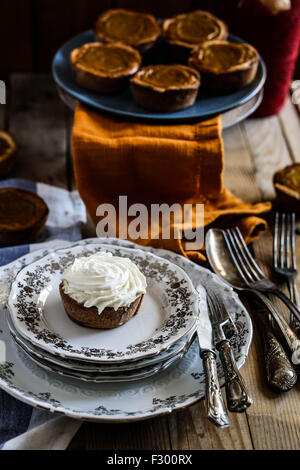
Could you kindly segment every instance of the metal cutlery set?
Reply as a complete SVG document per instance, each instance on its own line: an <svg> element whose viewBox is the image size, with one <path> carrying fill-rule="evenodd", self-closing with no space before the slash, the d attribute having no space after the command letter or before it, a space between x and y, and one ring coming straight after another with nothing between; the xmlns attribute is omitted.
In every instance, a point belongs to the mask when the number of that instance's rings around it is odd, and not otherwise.
<svg viewBox="0 0 300 470"><path fill-rule="evenodd" d="M295 278L297 274L295 252L295 214L282 214L276 213L274 235L274 271L286 281L289 290L290 298L285 295L271 280L266 277L254 259L243 238L238 228L224 230L216 229L210 229L206 236L206 248L208 259L212 268L228 285L236 290L254 294L256 298L256 316L262 335L264 349L265 365L267 379L272 388L280 392L289 390L296 384L297 374L294 365L300 357L300 342L299 338L300 324L299 298L295 282ZM226 325L235 326L221 297L215 292L207 289L207 301L209 316L212 328L211 336L203 340L203 331L199 342L206 375L206 405L208 419L221 428L229 425L229 421L219 385L215 362L217 349L224 371L227 407L230 412L244 412L252 403L245 383L236 366L233 353L225 331ZM272 300L272 296L278 297L290 311L290 323L287 322ZM278 330L285 340L289 355L282 346L276 335Z"/></svg>
<svg viewBox="0 0 300 470"><path fill-rule="evenodd" d="M164 250L144 247L119 239L90 239L34 256L29 254L27 264L17 260L7 299L7 321L0 329L1 339L7 343L7 361L18 372L0 378L2 388L26 401L38 406L42 406L52 410L54 398L67 416L72 416L106 421L109 413L110 421L139 419L165 413L191 405L206 395L207 418L218 427L229 427L228 412L243 412L253 403L239 369L247 357L252 335L252 326L249 315L233 290L255 294L258 305L255 310L256 318L261 324L267 381L278 391L289 391L297 381L295 365L300 357L300 341L298 335L300 321L299 302L295 285L296 268L295 255L295 216L287 214L276 216L274 243L274 268L288 283L290 299L267 278L254 260L238 229L227 230L209 229L206 238L206 250L209 262L216 275L178 254ZM123 334L124 330L93 332L71 323L63 309L58 291L62 270L78 256L84 256L103 250L133 259L137 266L141 265L149 283L145 299L138 315L127 324L127 334ZM292 313L288 323L271 298L275 295L280 298ZM91 381L95 393L93 400L78 392L75 406L73 392L74 388L85 391ZM53 374L67 390L71 390L66 401L64 387L62 392L53 384ZM105 386L118 382L118 394L107 394ZM39 402L45 388L51 388L51 400ZM219 378L225 379L226 405L220 388ZM278 330L284 338L288 352L284 349L276 335ZM99 391L104 390L99 408ZM25 388L23 382L25 377L29 378ZM70 399L75 409L70 412ZM134 393L128 392L134 386ZM120 401L120 392L124 398Z"/></svg>
<svg viewBox="0 0 300 470"><path fill-rule="evenodd" d="M232 320L222 300L211 290L206 288L208 309L210 321L208 324L212 325L212 332L215 337L214 346L212 339L212 335L207 335L208 342L205 342L205 335L201 329L201 340L199 333L198 336L201 357L203 361L206 378L206 397L207 413L208 419L219 427L226 427L230 425L219 384L215 360L216 356L215 347L219 353L225 377L226 399L229 411L236 412L240 412L244 411L251 405L252 401L244 381L238 370L232 349L223 329L225 325L232 321Z"/></svg>

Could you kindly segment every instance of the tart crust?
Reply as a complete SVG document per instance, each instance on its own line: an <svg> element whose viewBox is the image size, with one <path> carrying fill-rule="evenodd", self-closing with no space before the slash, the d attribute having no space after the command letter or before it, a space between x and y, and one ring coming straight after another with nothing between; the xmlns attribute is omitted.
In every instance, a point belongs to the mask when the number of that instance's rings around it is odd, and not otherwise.
<svg viewBox="0 0 300 470"><path fill-rule="evenodd" d="M284 168L279 170L274 174L273 181L279 203L283 207L300 215L300 163L294 163Z"/></svg>
<svg viewBox="0 0 300 470"><path fill-rule="evenodd" d="M33 241L38 237L45 225L49 211L47 206L43 199L34 193L16 188L2 188L0 191L0 220L0 243L12 245L28 243Z"/></svg>
<svg viewBox="0 0 300 470"><path fill-rule="evenodd" d="M16 145L11 135L4 131L0 131L0 178L6 177L10 172L14 166L16 161L16 149L17 151Z"/></svg>
<svg viewBox="0 0 300 470"><path fill-rule="evenodd" d="M63 283L62 281L59 286L60 295L66 312L70 319L82 326L100 329L111 329L122 325L131 319L135 315L138 313L143 298L142 294L127 307L121 307L117 310L115 310L111 307L106 307L99 315L97 307L90 307L88 308L79 303L70 296L64 292Z"/></svg>
<svg viewBox="0 0 300 470"><path fill-rule="evenodd" d="M75 78L78 84L84 88L103 93L113 93L121 91L128 83L128 79L139 69L141 62L141 57L138 51L129 46L122 44L102 44L96 42L87 44L81 47L76 49L71 52L71 62Z"/></svg>
<svg viewBox="0 0 300 470"><path fill-rule="evenodd" d="M182 61L186 61L192 49L206 41L211 40L223 40L227 38L228 34L228 29L226 24L209 12L200 10L196 10L185 14L181 14L169 19L164 20L162 28L162 34L168 46L169 52L172 58Z"/></svg>
<svg viewBox="0 0 300 470"><path fill-rule="evenodd" d="M160 34L160 28L155 18L149 14L135 12L123 9L111 9L101 14L96 21L94 28L94 35L96 40L102 42L114 42L126 44L138 49L142 53L147 51L153 46Z"/></svg>
<svg viewBox="0 0 300 470"><path fill-rule="evenodd" d="M218 92L224 93L228 93L236 91L248 85L255 77L257 70L259 59L258 51L252 46L248 44L234 43L226 41L207 41L200 46L194 49L188 62L190 66L198 70L203 78L203 82L206 87Z"/></svg>
<svg viewBox="0 0 300 470"><path fill-rule="evenodd" d="M130 81L131 89L135 100L144 108L161 112L174 112L192 106L195 102L200 84L200 77L199 73L190 67L177 64L172 65L153 65L144 67L139 70Z"/></svg>

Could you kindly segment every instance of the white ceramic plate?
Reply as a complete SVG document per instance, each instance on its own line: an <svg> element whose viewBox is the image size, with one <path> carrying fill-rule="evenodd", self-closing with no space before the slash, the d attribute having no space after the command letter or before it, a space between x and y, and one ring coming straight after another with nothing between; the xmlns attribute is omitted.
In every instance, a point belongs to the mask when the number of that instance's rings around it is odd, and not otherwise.
<svg viewBox="0 0 300 470"><path fill-rule="evenodd" d="M100 330L83 327L70 320L65 312L59 293L59 286L63 270L72 263L75 257L88 256L98 251L104 250L103 245L89 244L56 251L20 271L12 285L8 304L14 326L19 334L36 346L61 357L106 363L130 361L157 355L171 346L186 335L194 328L198 315L198 295L186 273L176 265L151 253L137 249L130 249L121 247L107 246L106 250L117 256L128 257L137 265L147 278L147 289L138 314L125 324L118 328L109 330Z"/></svg>
<svg viewBox="0 0 300 470"><path fill-rule="evenodd" d="M53 355L42 349L38 348L20 336L16 331L8 313L7 317L8 325L12 336L22 349L30 355L32 355L38 359L44 360L58 366L80 372L100 372L105 373L136 370L146 367L154 365L160 362L164 362L186 349L186 343L190 344L193 334L193 332L189 334L173 345L167 350L162 352L158 355L136 361L124 362L125 363L101 364L89 363L86 361L80 361L72 359L68 359Z"/></svg>
<svg viewBox="0 0 300 470"><path fill-rule="evenodd" d="M31 405L64 415L79 419L102 422L129 422L166 414L187 407L205 396L205 383L202 364L196 342L192 346L184 358L175 366L150 378L134 382L107 384L80 383L76 380L58 376L43 369L19 351L12 341L5 317L5 307L12 282L19 271L27 265L47 254L47 249L28 254L4 267L0 268L0 387L13 396ZM160 256L171 259L188 273L195 287L203 283L208 284L222 295L228 309L235 321L239 334L231 339L238 367L243 365L247 356L252 336L252 327L250 318L238 296L215 275L208 270L195 264L183 257L165 250L145 249L157 252ZM120 239L90 239L77 243L81 245L93 243L107 243L136 248L135 244ZM219 382L224 383L222 367L218 359ZM201 299L201 308L206 309L205 299Z"/></svg>
<svg viewBox="0 0 300 470"><path fill-rule="evenodd" d="M185 348L178 354L165 361L149 366L135 370L112 372L90 372L76 371L71 369L67 369L56 364L54 364L31 353L27 350L14 338L17 347L35 363L44 369L50 372L53 372L64 377L70 378L86 382L103 383L128 382L142 379L150 377L169 368L183 358L185 354L188 350L191 343L187 343Z"/></svg>

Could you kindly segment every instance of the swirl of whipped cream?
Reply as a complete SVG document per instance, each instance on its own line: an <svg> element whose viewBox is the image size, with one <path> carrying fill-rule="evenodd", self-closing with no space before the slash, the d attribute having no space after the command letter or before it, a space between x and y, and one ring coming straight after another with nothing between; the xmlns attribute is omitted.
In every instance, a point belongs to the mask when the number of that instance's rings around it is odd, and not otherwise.
<svg viewBox="0 0 300 470"><path fill-rule="evenodd" d="M115 310L121 307L128 307L137 297L146 292L146 278L137 267L129 258L114 256L109 252L99 252L90 256L77 258L74 261L62 274L64 292L78 302L86 307L97 307L99 315L107 307L111 307Z"/></svg>

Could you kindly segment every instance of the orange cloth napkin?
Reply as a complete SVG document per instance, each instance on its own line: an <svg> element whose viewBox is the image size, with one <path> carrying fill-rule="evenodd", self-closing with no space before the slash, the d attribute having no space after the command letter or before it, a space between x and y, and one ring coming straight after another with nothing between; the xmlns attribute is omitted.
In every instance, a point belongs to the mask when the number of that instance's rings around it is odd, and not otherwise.
<svg viewBox="0 0 300 470"><path fill-rule="evenodd" d="M168 125L152 124L118 120L87 109L78 104L75 114L72 138L74 169L77 188L94 223L99 222L100 218L96 216L96 210L99 205L105 203L113 204L118 209L119 195L128 196L128 205L141 202L149 207L151 203L204 204L204 226L226 227L239 226L247 242L251 242L266 230L267 223L256 215L269 211L271 207L271 203L246 204L236 197L223 186L223 145L221 135L221 119L217 117L201 123ZM185 239L177 239L173 236L169 239L151 239L149 231L149 237L145 239L132 240L138 243L171 250L182 254L197 262L202 262L206 260L204 249L185 251ZM195 228L193 223L189 228Z"/></svg>

